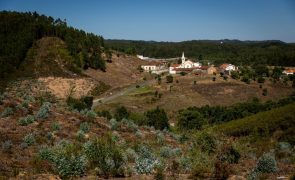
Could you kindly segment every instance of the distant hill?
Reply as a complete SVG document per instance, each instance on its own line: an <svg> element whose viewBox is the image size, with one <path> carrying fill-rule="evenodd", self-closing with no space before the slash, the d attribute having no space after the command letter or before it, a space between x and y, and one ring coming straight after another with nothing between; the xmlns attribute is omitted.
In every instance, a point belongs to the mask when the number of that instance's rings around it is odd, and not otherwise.
<svg viewBox="0 0 295 180"><path fill-rule="evenodd" d="M145 41L119 40L106 40L105 44L111 48L116 50L130 54L141 54L148 57L165 58L180 57L182 52L184 51L186 56L193 59L204 60L209 60L217 65L226 62L233 63L239 65L244 65L263 64L281 66L295 66L295 45L291 43L286 43L278 40L256 41L246 41L222 39L223 40L197 40L178 42L167 42Z"/></svg>

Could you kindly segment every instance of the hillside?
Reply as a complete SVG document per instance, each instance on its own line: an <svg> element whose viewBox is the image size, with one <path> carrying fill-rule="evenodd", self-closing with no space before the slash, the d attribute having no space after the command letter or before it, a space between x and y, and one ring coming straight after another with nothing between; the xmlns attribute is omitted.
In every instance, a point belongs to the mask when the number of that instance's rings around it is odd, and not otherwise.
<svg viewBox="0 0 295 180"><path fill-rule="evenodd" d="M120 40L106 40L105 44L113 49L130 54L142 54L147 57L160 58L171 58L180 57L181 53L184 52L186 56L192 59L197 59L206 63L208 59L211 63L220 64L225 62L228 63L232 63L238 65L245 65L262 64L282 66L295 66L295 48L294 44L290 44L279 41L249 41L227 40L198 40L178 42L166 42L144 41Z"/></svg>

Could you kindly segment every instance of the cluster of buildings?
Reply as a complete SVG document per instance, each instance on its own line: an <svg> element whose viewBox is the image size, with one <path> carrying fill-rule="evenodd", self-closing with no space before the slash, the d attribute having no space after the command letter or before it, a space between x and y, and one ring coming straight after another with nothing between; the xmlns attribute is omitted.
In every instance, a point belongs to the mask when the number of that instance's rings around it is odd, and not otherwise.
<svg viewBox="0 0 295 180"><path fill-rule="evenodd" d="M141 66L144 71L153 73L158 74L160 74L164 72L169 72L169 74L177 74L182 72L200 74L212 74L217 73L217 68L212 65L204 66L200 63L198 62L194 62L185 58L184 53L182 53L181 62L181 64L171 64L168 68L168 62L166 61L150 61ZM222 64L219 68L220 73L221 72L226 72L231 73L229 72L233 71L237 70L237 67L231 64Z"/></svg>

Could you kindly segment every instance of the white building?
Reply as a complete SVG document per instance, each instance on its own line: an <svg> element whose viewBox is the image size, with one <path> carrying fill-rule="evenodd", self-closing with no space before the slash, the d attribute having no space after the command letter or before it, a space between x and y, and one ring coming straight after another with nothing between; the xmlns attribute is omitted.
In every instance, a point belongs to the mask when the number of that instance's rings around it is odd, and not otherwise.
<svg viewBox="0 0 295 180"><path fill-rule="evenodd" d="M148 60L149 58L150 57L145 57L142 55L137 55L138 58L142 60Z"/></svg>
<svg viewBox="0 0 295 180"><path fill-rule="evenodd" d="M162 74L160 73L166 72L168 71L167 64L166 62L153 61L149 61L151 62L147 62L145 65L141 65L141 67L145 72L149 72L157 74Z"/></svg>
<svg viewBox="0 0 295 180"><path fill-rule="evenodd" d="M169 68L169 73L171 74L175 74L180 70L185 71L189 71L194 69L199 68L201 67L201 63L197 62L193 62L189 60L186 60L185 56L184 55L184 51L181 58L182 62L180 65L178 64L171 65Z"/></svg>
<svg viewBox="0 0 295 180"><path fill-rule="evenodd" d="M282 73L286 75L291 75L295 74L295 69L287 69L282 72Z"/></svg>
<svg viewBox="0 0 295 180"><path fill-rule="evenodd" d="M222 64L220 67L221 70L224 71L233 71L237 70L237 67L235 65L229 64Z"/></svg>

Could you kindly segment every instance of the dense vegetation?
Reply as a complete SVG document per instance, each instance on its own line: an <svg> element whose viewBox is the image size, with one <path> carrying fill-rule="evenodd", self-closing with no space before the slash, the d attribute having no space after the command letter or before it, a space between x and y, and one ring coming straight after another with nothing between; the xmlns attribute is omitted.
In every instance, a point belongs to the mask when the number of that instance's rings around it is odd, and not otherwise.
<svg viewBox="0 0 295 180"><path fill-rule="evenodd" d="M0 14L0 65L0 78L4 78L6 77L20 67L30 47L40 38L47 36L57 37L65 41L71 56L74 56L74 63L80 68L86 68L91 67L97 69L105 70L105 61L103 60L101 55L104 49L104 41L103 37L94 35L94 34L85 32L68 26L66 20L56 19L44 15L40 15L36 12L32 13L31 12L25 13L2 11Z"/></svg>
<svg viewBox="0 0 295 180"><path fill-rule="evenodd" d="M279 41L245 41L229 40L211 41L207 40L176 42L165 42L143 41L115 40L106 40L105 44L115 50L121 51L130 54L142 54L147 57L164 58L180 57L182 51L184 51L186 56L193 59L204 60L210 60L217 64L225 62L232 63L239 65L265 64L283 66L295 66L295 45L286 43Z"/></svg>
<svg viewBox="0 0 295 180"><path fill-rule="evenodd" d="M255 99L251 102L240 103L225 107L226 106L213 106L211 107L207 105L199 108L197 107L190 107L184 110L180 110L178 118L178 127L182 129L201 129L203 125L208 124L214 124L226 122L233 120L242 118L256 114L260 112L265 111L286 105L295 102L295 96L290 96L289 98L285 98L280 100L276 102L270 101L263 103L258 101L258 99Z"/></svg>

